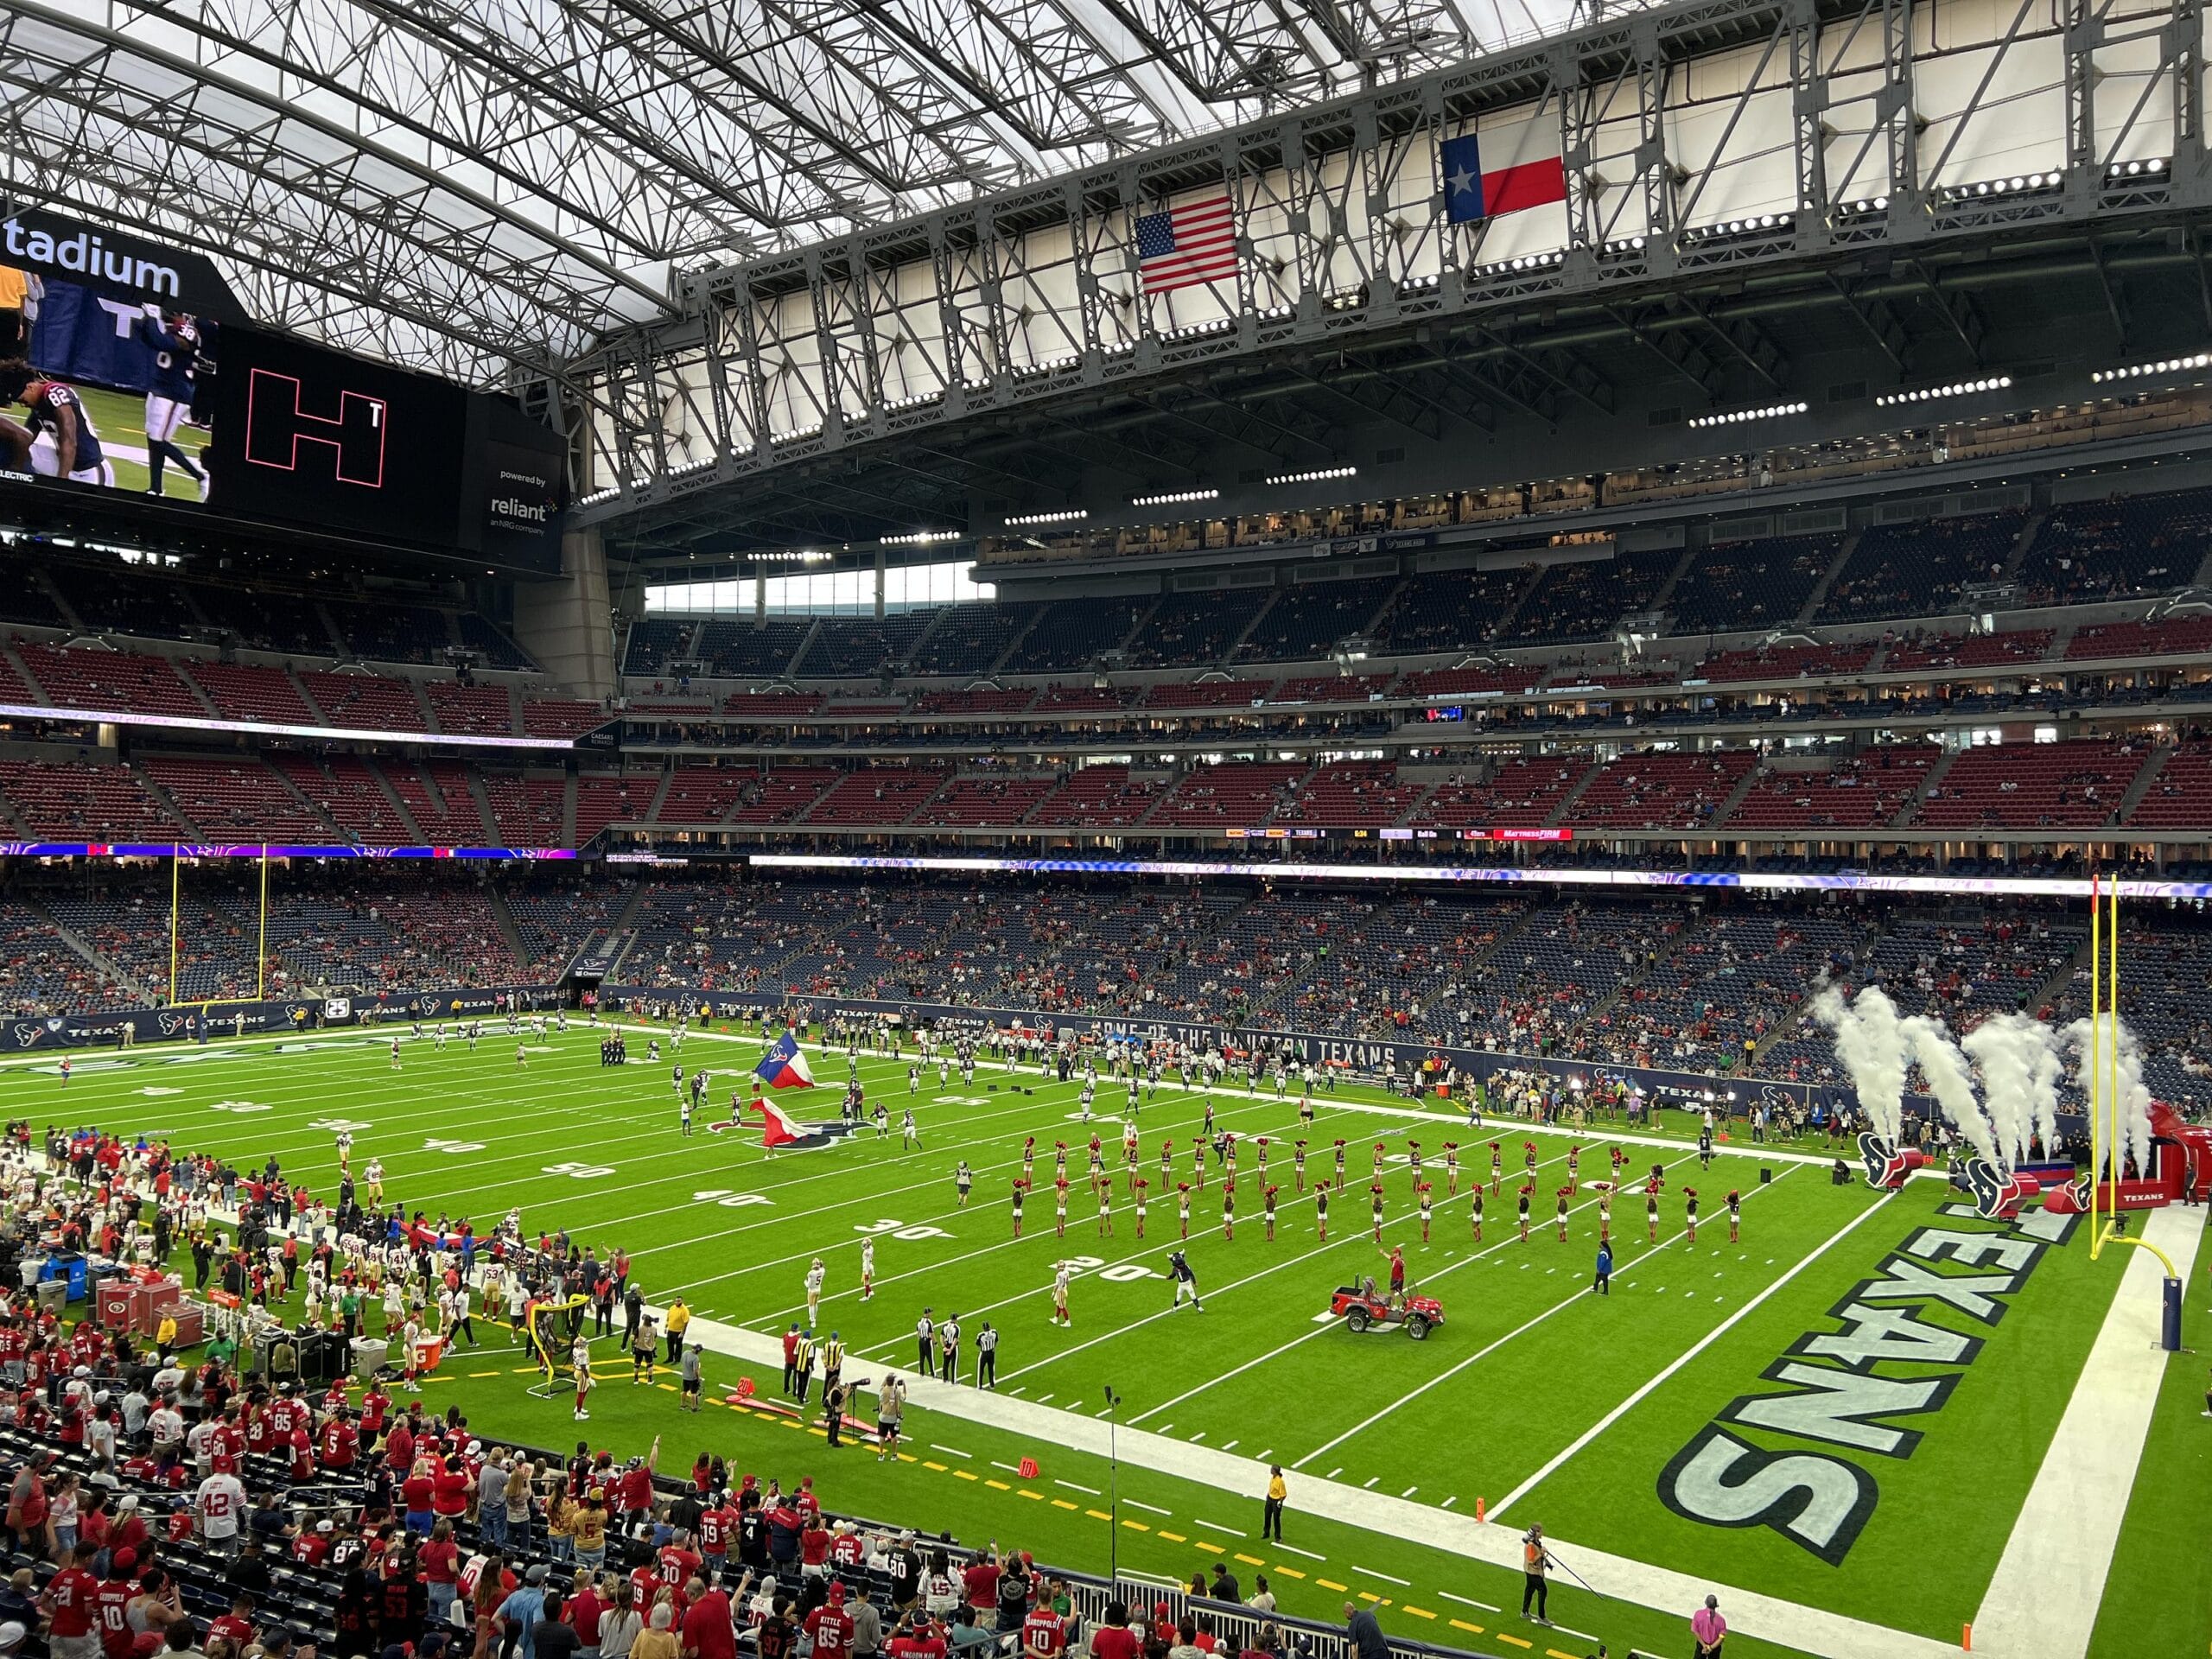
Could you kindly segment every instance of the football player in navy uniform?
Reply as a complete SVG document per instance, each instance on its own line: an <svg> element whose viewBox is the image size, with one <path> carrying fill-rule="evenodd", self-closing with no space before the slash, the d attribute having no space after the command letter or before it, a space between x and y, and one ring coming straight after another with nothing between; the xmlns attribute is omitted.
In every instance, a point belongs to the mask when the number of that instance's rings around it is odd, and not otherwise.
<svg viewBox="0 0 2212 1659"><path fill-rule="evenodd" d="M31 469L83 482L111 486L115 479L97 434L74 388L43 377L21 359L0 361L0 408L21 402L29 411L27 419L9 434L18 448L27 449ZM41 436L50 440L50 454L35 447Z"/></svg>
<svg viewBox="0 0 2212 1659"><path fill-rule="evenodd" d="M165 315L158 305L149 302L137 325L138 337L152 353L144 416L150 495L162 495L165 461L172 461L194 480L203 500L207 493L207 475L175 439L175 431L188 418L194 393L200 342L197 327L191 316L174 312Z"/></svg>

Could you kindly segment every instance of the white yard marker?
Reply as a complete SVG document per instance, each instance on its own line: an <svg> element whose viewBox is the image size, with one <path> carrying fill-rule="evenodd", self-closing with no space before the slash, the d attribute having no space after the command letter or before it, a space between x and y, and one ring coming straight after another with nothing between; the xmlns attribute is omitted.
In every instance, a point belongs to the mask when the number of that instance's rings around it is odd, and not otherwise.
<svg viewBox="0 0 2212 1659"><path fill-rule="evenodd" d="M1164 1516L1172 1516L1173 1511L1132 1498L1120 1500L1124 1503Z"/></svg>
<svg viewBox="0 0 2212 1659"><path fill-rule="evenodd" d="M1440 1591L1436 1592L1440 1598L1465 1605L1495 1613L1501 1612L1503 1609L1452 1592Z"/></svg>
<svg viewBox="0 0 2212 1659"><path fill-rule="evenodd" d="M1222 1533L1242 1539L1249 1537L1248 1534L1239 1529L1208 1522L1201 1518L1194 1518L1194 1525L1207 1531Z"/></svg>
<svg viewBox="0 0 2212 1659"><path fill-rule="evenodd" d="M1871 1217L1883 1211L1896 1195L1894 1189L1853 1217L1808 1254L1692 1345L1489 1510L1488 1515L1493 1519L1582 1450L1711 1345Z"/></svg>
<svg viewBox="0 0 2212 1659"><path fill-rule="evenodd" d="M1325 1561L1328 1558L1324 1554L1287 1545L1275 1540L1275 1548L1280 1551L1297 1555L1306 1559L1319 1561Z"/></svg>
<svg viewBox="0 0 2212 1659"><path fill-rule="evenodd" d="M1019 1468L996 1460L991 1460L991 1466L1006 1472L1020 1473Z"/></svg>
<svg viewBox="0 0 2212 1659"><path fill-rule="evenodd" d="M1068 1482L1063 1479L1056 1479L1055 1484L1067 1489L1080 1491L1095 1497L1102 1495L1097 1490L1075 1483Z"/></svg>
<svg viewBox="0 0 2212 1659"><path fill-rule="evenodd" d="M1354 1565L1351 1570L1354 1573L1382 1580L1405 1587L1410 1587L1408 1580L1375 1570Z"/></svg>
<svg viewBox="0 0 2212 1659"><path fill-rule="evenodd" d="M972 1460L972 1453L932 1443L930 1448L948 1456Z"/></svg>

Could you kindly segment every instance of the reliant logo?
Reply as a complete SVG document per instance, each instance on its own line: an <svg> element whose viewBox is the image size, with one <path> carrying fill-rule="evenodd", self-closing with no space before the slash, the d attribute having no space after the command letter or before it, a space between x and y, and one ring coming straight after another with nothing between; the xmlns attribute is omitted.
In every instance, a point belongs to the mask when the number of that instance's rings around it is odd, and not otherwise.
<svg viewBox="0 0 2212 1659"><path fill-rule="evenodd" d="M518 497L494 498L490 504L490 512L501 518L539 524L548 523L550 517L550 506L543 503L531 503Z"/></svg>
<svg viewBox="0 0 2212 1659"><path fill-rule="evenodd" d="M181 295L181 278L177 269L107 248L99 234L85 230L60 238L46 231L26 227L11 217L0 227L9 255L15 260L134 289L155 296L175 298Z"/></svg>

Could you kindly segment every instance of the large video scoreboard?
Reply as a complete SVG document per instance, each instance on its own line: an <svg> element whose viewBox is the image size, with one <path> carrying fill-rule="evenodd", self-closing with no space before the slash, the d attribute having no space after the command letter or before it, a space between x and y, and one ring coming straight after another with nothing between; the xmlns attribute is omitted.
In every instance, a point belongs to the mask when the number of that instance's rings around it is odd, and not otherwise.
<svg viewBox="0 0 2212 1659"><path fill-rule="evenodd" d="M562 439L500 397L323 347L250 321L213 263L200 256L44 213L26 210L0 221L0 479L21 489L116 491L253 524L292 525L471 559L513 572L556 572L567 488Z"/></svg>

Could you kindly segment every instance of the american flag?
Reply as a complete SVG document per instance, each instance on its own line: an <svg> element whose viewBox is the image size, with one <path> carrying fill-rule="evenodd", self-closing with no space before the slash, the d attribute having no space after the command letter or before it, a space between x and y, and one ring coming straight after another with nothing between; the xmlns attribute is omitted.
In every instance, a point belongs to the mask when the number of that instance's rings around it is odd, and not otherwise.
<svg viewBox="0 0 2212 1659"><path fill-rule="evenodd" d="M1147 295L1167 292L1196 284L1235 280L1238 270L1236 213L1227 187L1140 216L1135 220L1142 289Z"/></svg>

